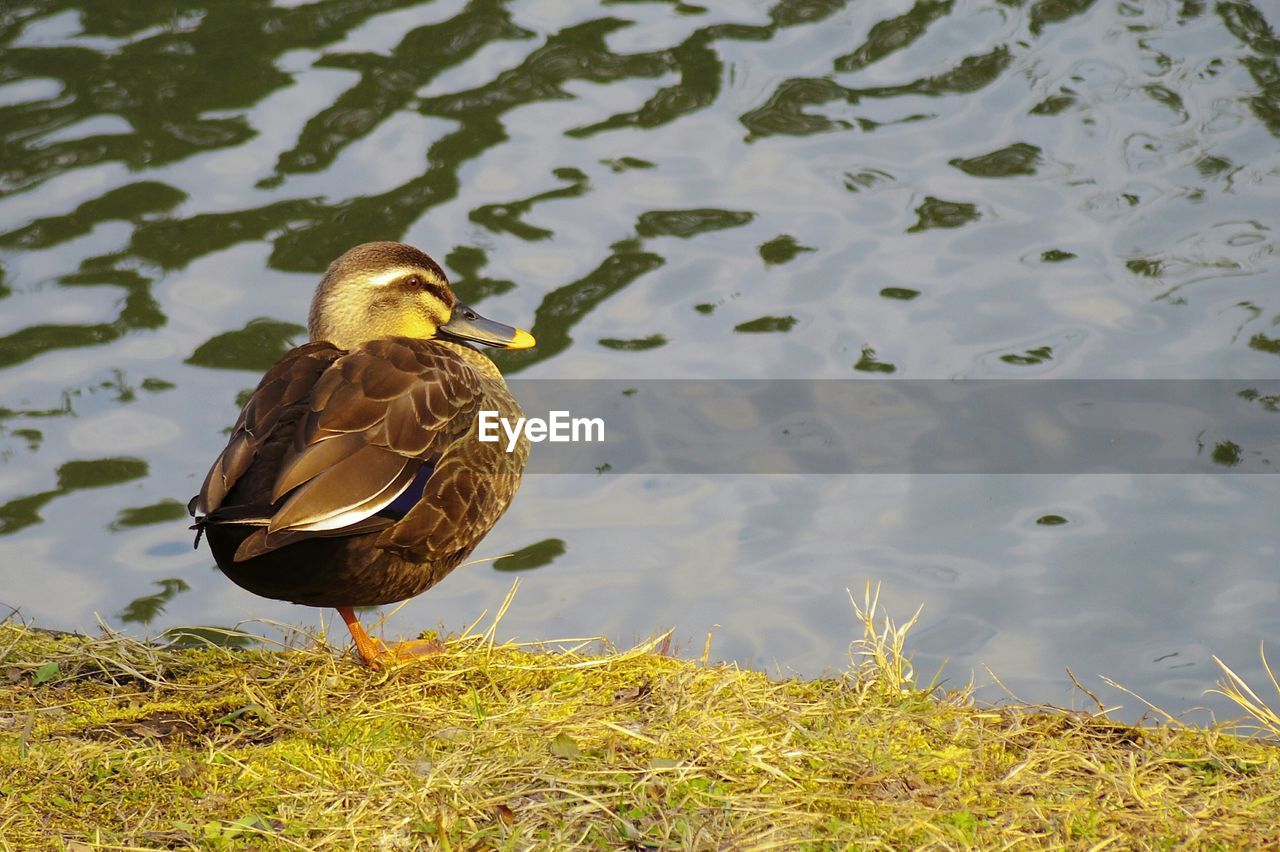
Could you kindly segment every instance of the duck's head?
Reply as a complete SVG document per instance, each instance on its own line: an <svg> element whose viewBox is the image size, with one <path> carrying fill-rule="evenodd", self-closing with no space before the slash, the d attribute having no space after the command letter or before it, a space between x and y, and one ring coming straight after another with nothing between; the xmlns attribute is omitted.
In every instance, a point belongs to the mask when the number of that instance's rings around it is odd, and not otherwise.
<svg viewBox="0 0 1280 852"><path fill-rule="evenodd" d="M528 332L483 318L456 298L441 267L430 256L408 245L392 242L372 242L356 246L339 257L329 267L314 296L309 317L310 336L312 341L326 340L346 350L366 341L390 335L426 339L443 338L513 349L534 347L535 340Z"/></svg>

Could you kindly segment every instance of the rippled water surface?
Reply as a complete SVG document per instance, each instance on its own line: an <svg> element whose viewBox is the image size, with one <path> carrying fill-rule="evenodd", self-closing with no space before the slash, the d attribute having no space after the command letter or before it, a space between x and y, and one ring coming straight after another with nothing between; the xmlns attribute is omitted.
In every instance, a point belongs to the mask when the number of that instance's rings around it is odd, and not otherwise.
<svg viewBox="0 0 1280 852"><path fill-rule="evenodd" d="M139 633L258 617L316 626L319 612L256 598L230 584L192 544L184 509L258 374L300 335L313 287L329 260L361 240L405 239L441 259L461 296L494 318L533 328L539 347L497 359L518 378L1240 378L1280 378L1280 12L1263 2L1012 0L631 2L571 3L552 0L103 2L5 2L0 16L0 599L44 627L92 629L95 615ZM440 624L455 630L500 601L518 569L534 567L502 629L524 640L600 634L625 644L671 625L692 653L714 625L713 656L807 676L843 667L856 626L844 589L880 579L890 611L903 617L926 605L913 639L918 669L963 682L987 664L1024 700L1074 703L1065 666L1135 718L1143 708L1097 679L1106 674L1174 713L1226 704L1202 693L1217 677L1213 653L1259 683L1258 641L1280 638L1276 477L1232 472L1199 475L529 476L511 511L475 555L523 554L462 570L394 615L389 636Z"/></svg>

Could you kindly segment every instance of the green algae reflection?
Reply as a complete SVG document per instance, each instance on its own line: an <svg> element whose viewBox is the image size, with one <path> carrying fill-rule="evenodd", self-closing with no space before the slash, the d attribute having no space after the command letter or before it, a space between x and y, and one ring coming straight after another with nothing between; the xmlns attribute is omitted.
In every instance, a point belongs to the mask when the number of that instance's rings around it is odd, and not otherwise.
<svg viewBox="0 0 1280 852"><path fill-rule="evenodd" d="M65 463L57 469L57 488L13 499L0 506L0 535L10 534L41 521L40 510L54 499L79 490L111 486L145 477L149 470L148 464L140 459L128 457L115 457L95 460L78 460Z"/></svg>

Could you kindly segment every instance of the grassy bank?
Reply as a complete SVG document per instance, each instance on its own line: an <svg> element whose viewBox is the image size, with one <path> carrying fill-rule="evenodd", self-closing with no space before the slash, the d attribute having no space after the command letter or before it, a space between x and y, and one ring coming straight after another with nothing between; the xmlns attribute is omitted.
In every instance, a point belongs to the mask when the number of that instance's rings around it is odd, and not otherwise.
<svg viewBox="0 0 1280 852"><path fill-rule="evenodd" d="M870 605L863 613L868 629L846 677L781 683L758 673L668 658L649 646L619 653L547 652L493 643L492 632L449 640L443 653L389 671L369 671L328 650L159 649L116 634L98 638L50 634L11 623L0 625L0 837L8 848L414 848L430 841L451 849L580 846L603 848L836 848L849 844L955 847L1157 845L1256 847L1280 843L1280 747L1218 731L1165 726L1137 728L1078 713L976 705L965 695L918 690L900 648L905 631L873 625Z"/></svg>

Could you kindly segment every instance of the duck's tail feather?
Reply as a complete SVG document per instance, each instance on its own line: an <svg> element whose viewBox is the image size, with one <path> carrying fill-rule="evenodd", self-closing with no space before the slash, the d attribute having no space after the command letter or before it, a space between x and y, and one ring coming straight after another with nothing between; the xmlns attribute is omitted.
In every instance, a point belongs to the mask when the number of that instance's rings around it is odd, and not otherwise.
<svg viewBox="0 0 1280 852"><path fill-rule="evenodd" d="M195 516L194 523L188 528L196 531L196 535L193 545L193 549L198 549L200 541L207 527L214 525L224 525L267 526L271 520L270 514L263 514L265 510L261 507L249 506L238 506L234 507L222 507L208 514Z"/></svg>

